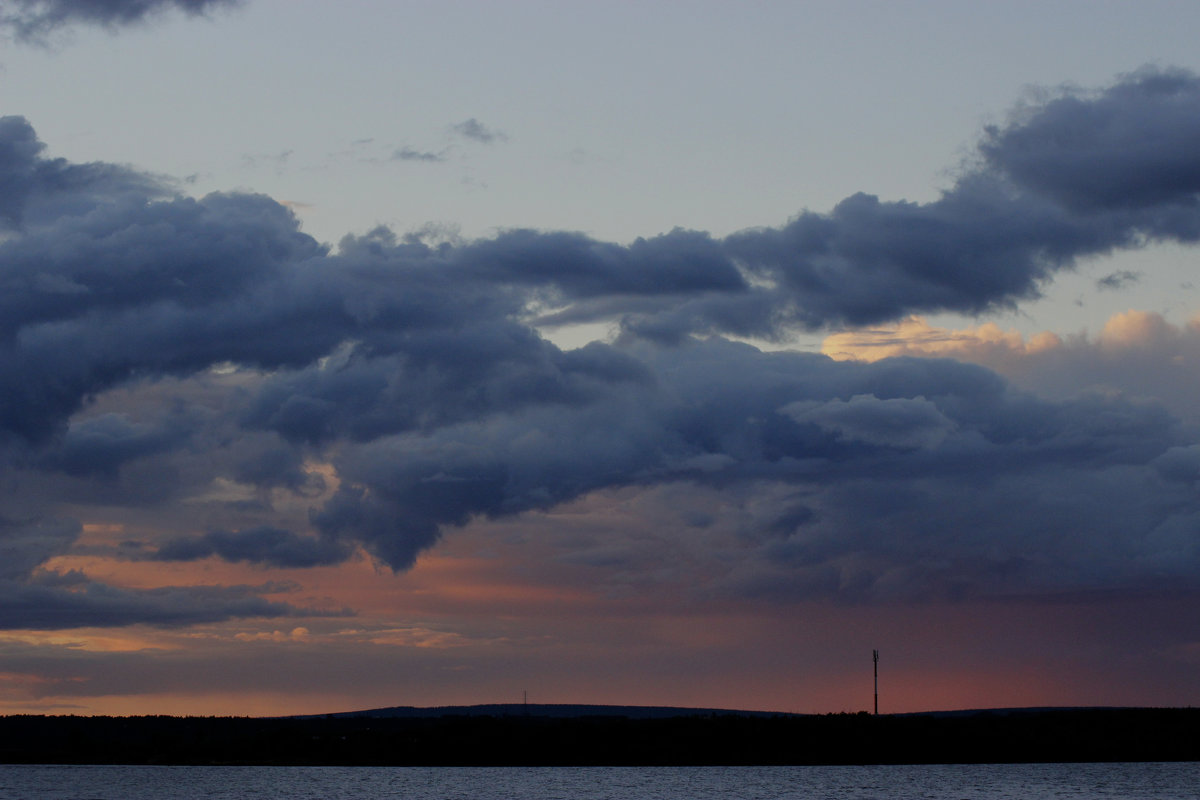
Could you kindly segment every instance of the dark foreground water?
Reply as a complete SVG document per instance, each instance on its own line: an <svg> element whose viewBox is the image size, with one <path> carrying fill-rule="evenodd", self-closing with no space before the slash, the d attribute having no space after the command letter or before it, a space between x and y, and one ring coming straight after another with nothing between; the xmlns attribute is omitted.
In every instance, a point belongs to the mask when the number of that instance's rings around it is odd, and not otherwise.
<svg viewBox="0 0 1200 800"><path fill-rule="evenodd" d="M204 767L0 765L0 800L160 800L230 800L411 798L425 800L704 800L708 798L838 800L897 798L928 800L1048 800L1052 798L1190 799L1200 797L1200 762L1164 763L794 767L452 768L374 767Z"/></svg>

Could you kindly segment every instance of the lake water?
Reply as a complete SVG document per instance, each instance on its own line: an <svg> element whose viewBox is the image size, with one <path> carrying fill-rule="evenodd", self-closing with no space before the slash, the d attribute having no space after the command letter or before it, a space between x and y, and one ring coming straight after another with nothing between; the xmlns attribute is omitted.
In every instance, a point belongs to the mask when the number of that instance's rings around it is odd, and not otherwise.
<svg viewBox="0 0 1200 800"><path fill-rule="evenodd" d="M701 800L720 798L738 800L858 800L1042 800L1070 798L1101 798L1135 800L1196 798L1200 792L1200 762L1166 763L798 767L448 768L374 767L202 767L0 765L0 800L283 800L321 800L389 798L425 800Z"/></svg>

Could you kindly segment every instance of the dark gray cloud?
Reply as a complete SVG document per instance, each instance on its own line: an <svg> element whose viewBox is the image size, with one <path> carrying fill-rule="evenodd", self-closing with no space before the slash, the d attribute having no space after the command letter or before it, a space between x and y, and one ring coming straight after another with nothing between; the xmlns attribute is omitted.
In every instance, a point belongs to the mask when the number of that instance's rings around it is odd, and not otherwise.
<svg viewBox="0 0 1200 800"><path fill-rule="evenodd" d="M181 416L162 421L159 425L132 422L125 416L110 413L80 421L70 427L58 446L42 460L42 466L63 471L71 475L115 475L122 464L156 453L168 451L183 445L194 427L194 421Z"/></svg>
<svg viewBox="0 0 1200 800"><path fill-rule="evenodd" d="M247 617L318 616L346 612L297 607L287 603L267 600L261 595L288 590L282 585L161 587L153 589L125 589L95 581L76 571L66 573L43 571L39 568L51 557L64 554L79 536L81 526L69 519L47 519L20 521L0 520L0 629L53 630L94 626L123 626L137 624L177 626Z"/></svg>
<svg viewBox="0 0 1200 800"><path fill-rule="evenodd" d="M65 553L78 537L80 530L78 523L70 520L29 520L25 521L0 519L0 553L3 557L0 561L0 581L17 581L27 578L34 570L51 557Z"/></svg>
<svg viewBox="0 0 1200 800"><path fill-rule="evenodd" d="M446 160L446 156L444 152L420 151L410 147L406 146L393 151L392 160L423 162L431 163L442 162Z"/></svg>
<svg viewBox="0 0 1200 800"><path fill-rule="evenodd" d="M1188 439L1163 410L1099 397L1052 403L1014 392L985 369L946 361L894 360L871 365L831 362L816 356L759 353L752 348L715 341L643 353L659 381L632 385L590 406L541 408L443 428L434 432L380 438L336 460L344 486L313 520L329 536L351 536L392 566L405 567L445 529L479 516L501 516L554 506L596 490L679 482L716 491L735 486L790 486L803 503L785 505L754 534L765 537L745 568L761 580L779 569L794 576L784 596L958 595L970 592L1033 591L1146 580L1163 567L1154 532L1190 517L1179 505L1189 488L1163 480L1155 461ZM1188 583L1200 551L1190 552L1186 561L1174 560L1171 580ZM1087 499L1103 491L1104 502Z"/></svg>
<svg viewBox="0 0 1200 800"><path fill-rule="evenodd" d="M154 556L157 560L191 561L214 556L230 562L239 561L272 566L301 568L340 563L350 555L350 549L345 543L323 538L301 537L289 531L267 526L262 526L240 531L212 531L202 536L171 539L163 543Z"/></svg>
<svg viewBox="0 0 1200 800"><path fill-rule="evenodd" d="M239 4L242 0L3 0L0 4L0 25L10 29L19 40L38 41L56 29L77 24L96 25L113 28L141 23L154 16L169 11L181 11L191 15L201 15L213 9Z"/></svg>
<svg viewBox="0 0 1200 800"><path fill-rule="evenodd" d="M123 589L88 580L66 587L36 579L29 582L0 582L0 629L54 630L84 627L112 627L142 624L171 627L216 622L239 618L300 616L322 616L325 612L320 609L302 609L286 603L269 601L260 596L262 587L215 586L166 587L142 590Z"/></svg>
<svg viewBox="0 0 1200 800"><path fill-rule="evenodd" d="M1007 126L989 128L980 149L988 163L1020 185L1080 211L1159 209L1156 222L1168 228L1173 227L1165 211L1170 208L1194 209L1200 184L1200 156L1193 145L1200 132L1200 109L1196 104L1197 78L1189 72L1146 68L1127 76L1114 86L1100 91L1067 90L1054 99L1022 107ZM1194 219L1182 228L1195 238Z"/></svg>
<svg viewBox="0 0 1200 800"><path fill-rule="evenodd" d="M760 312L742 312L733 299L718 305L741 321L742 330L769 333L773 325L790 323L813 327L842 322L865 324L895 317L906 311L954 311L975 313L1037 295L1040 284L1078 259L1161 239L1192 243L1200 236L1200 160L1192 144L1200 133L1200 81L1189 73L1144 70L1128 76L1112 87L1092 93L1072 92L1025 108L1006 126L989 129L979 148L985 162L932 203L885 202L866 194L848 198L827 215L806 212L781 229L750 231L729 237L725 246L748 272L776 284L767 324L753 325ZM670 322L683 326L702 324L711 311L701 308L689 318L674 309Z"/></svg>
<svg viewBox="0 0 1200 800"><path fill-rule="evenodd" d="M1068 93L1023 109L1008 125L989 129L980 145L981 162L932 203L886 201L865 193L849 196L828 213L804 212L781 228L749 229L712 243L706 260L736 269L742 285L715 291L692 287L669 297L672 284L664 273L656 274L663 298L602 295L581 298L548 321L580 322L617 317L629 332L670 341L696 332L775 337L794 329L883 322L912 313L957 312L976 314L1038 296L1041 286L1080 259L1156 241L1195 242L1200 235L1200 166L1192 143L1200 132L1200 80L1188 73L1141 71L1102 91ZM671 261L664 246L658 256Z"/></svg>
<svg viewBox="0 0 1200 800"><path fill-rule="evenodd" d="M1101 278L1096 281L1096 287L1101 290L1120 290L1140 281L1142 276L1141 273L1125 270L1121 270L1109 274Z"/></svg>
<svg viewBox="0 0 1200 800"><path fill-rule="evenodd" d="M490 128L473 117L450 126L452 132L466 139L485 144L490 144L507 140L507 135L494 129Z"/></svg>
<svg viewBox="0 0 1200 800"><path fill-rule="evenodd" d="M166 190L157 180L123 167L99 163L72 164L63 159L49 159L42 156L45 146L37 137L32 125L21 116L0 117L0 232L20 230L25 224L57 219L61 214L85 214L100 203L130 197L140 200L165 196Z"/></svg>
<svg viewBox="0 0 1200 800"><path fill-rule="evenodd" d="M133 557L185 560L209 558L291 567L336 563L361 548L391 568L405 569L446 531L473 521L548 509L598 491L671 485L763 496L764 509L745 524L742 560L721 585L731 590L781 596L950 596L1170 584L1194 588L1200 560L1187 532L1200 509L1178 463L1196 442L1159 407L1104 394L1048 400L1017 392L991 370L950 361L895 359L870 365L838 363L817 355L764 353L723 336L782 338L797 330L888 320L921 311L975 312L1018 303L1081 258L1160 239L1191 243L1200 235L1200 181L1188 177L1195 150L1175 133L1200 111L1200 79L1175 72L1139 72L1100 92L1061 94L984 133L979 164L932 203L889 202L859 193L824 214L804 212L782 227L747 230L722 239L684 229L620 246L576 233L515 230L472 242L398 238L385 229L345 238L333 252L303 234L291 212L269 198L239 193L186 199L132 170L48 159L27 121L0 120L0 215L7 226L0 253L0 453L21 480L2 505L8 515L55 517L52 493L98 506L102 495L139 508L185 497L205 515L161 529ZM614 325L618 338L567 351L541 337L536 327L598 321ZM25 577L75 539L47 531L43 550L22 545ZM178 402L98 408L117 390L136 400L172 380ZM214 613L286 613L256 599L211 595ZM1152 157L1171 165L1157 190L1148 183ZM96 587L96 604L137 603ZM1050 167L1088 153L1087 170ZM1142 154L1130 129L1158 145ZM1134 151L1125 160L1101 155L1127 145Z"/></svg>

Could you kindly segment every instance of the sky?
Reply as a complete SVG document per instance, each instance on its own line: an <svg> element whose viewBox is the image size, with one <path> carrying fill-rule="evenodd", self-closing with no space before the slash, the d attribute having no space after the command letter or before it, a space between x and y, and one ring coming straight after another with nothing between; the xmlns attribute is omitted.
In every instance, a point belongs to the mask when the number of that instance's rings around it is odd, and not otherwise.
<svg viewBox="0 0 1200 800"><path fill-rule="evenodd" d="M265 715L502 702L643 704L827 713L872 708L872 650L879 650L880 712L1031 706L1190 706L1200 700L1200 307L1193 275L1200 249L1200 6L1190 2L481 3L282 0L0 0L0 713Z"/></svg>

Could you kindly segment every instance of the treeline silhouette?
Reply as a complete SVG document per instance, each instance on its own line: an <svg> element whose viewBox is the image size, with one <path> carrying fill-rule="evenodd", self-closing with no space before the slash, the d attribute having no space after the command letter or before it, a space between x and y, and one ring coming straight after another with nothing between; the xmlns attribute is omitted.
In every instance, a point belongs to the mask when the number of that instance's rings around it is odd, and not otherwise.
<svg viewBox="0 0 1200 800"><path fill-rule="evenodd" d="M554 717L530 715L451 715L425 718L335 717L308 718L0 716L0 763L341 765L732 765L1043 762L1200 760L1200 709L1182 709L1064 709L972 712L949 715L883 715L853 714L756 716L715 714L642 719L619 716Z"/></svg>

